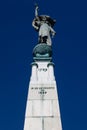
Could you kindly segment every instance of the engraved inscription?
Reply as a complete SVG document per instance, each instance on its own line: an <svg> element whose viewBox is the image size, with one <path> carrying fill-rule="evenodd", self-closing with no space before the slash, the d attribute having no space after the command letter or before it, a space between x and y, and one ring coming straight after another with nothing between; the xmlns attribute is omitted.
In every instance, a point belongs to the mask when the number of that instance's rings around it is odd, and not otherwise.
<svg viewBox="0 0 87 130"><path fill-rule="evenodd" d="M34 89L36 90L45 89L55 89L55 87L31 87L31 90L35 90Z"/></svg>
<svg viewBox="0 0 87 130"><path fill-rule="evenodd" d="M47 68L41 68L37 70L42 71L46 72L47 70Z"/></svg>

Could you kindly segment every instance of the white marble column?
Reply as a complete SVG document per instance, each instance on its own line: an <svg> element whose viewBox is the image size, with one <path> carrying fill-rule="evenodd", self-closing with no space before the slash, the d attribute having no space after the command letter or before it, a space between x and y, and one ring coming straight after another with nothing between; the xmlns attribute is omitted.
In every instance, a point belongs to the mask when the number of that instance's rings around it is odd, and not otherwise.
<svg viewBox="0 0 87 130"><path fill-rule="evenodd" d="M37 81L37 71L38 65L34 62L30 65L32 65L32 69L31 76L31 81Z"/></svg>
<svg viewBox="0 0 87 130"><path fill-rule="evenodd" d="M54 73L54 63L50 62L49 64L48 62L48 80L52 81L55 80Z"/></svg>

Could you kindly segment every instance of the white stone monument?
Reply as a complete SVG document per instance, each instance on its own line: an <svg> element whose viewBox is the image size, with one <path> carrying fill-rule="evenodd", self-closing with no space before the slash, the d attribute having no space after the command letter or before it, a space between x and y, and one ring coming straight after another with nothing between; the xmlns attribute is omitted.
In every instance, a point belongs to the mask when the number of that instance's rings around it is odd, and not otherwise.
<svg viewBox="0 0 87 130"><path fill-rule="evenodd" d="M31 76L29 86L28 98L27 99L26 110L25 117L24 130L62 130L61 121L59 105L57 90L57 87L54 74L54 65L52 61L52 47L46 43L42 43L44 42L37 44L33 50L33 58L34 62L31 64L32 66ZM45 16L47 21L50 25L51 26L53 21L49 16ZM39 18L44 16L38 16Z"/></svg>

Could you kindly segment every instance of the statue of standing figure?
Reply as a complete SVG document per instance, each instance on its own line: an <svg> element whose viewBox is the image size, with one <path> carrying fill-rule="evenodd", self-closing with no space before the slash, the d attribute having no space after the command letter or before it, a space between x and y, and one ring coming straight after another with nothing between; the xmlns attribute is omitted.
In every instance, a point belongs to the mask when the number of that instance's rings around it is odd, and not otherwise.
<svg viewBox="0 0 87 130"><path fill-rule="evenodd" d="M45 43L50 46L52 45L51 36L51 34L53 38L56 33L52 27L54 26L55 22L56 21L50 18L50 17L46 15L42 15L38 16L38 9L39 9L37 5L36 4L35 13L35 17L32 23L32 25L35 29L36 30L39 32L39 38L38 39L39 43Z"/></svg>

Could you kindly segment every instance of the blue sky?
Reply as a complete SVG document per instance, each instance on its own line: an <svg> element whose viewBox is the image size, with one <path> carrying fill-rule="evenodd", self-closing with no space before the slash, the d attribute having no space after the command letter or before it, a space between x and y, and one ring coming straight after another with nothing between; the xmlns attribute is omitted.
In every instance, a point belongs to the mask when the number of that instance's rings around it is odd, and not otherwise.
<svg viewBox="0 0 87 130"><path fill-rule="evenodd" d="M40 7L39 14L46 14L56 19L57 23L55 24L54 28L57 34L53 40L53 61L55 64L55 75L58 87L61 115L63 130L83 130L83 129L87 130L87 9L85 1L74 0L68 1L70 0L64 0L60 1L56 0L51 1L47 0L36 0ZM33 48L37 43L37 34L33 28L31 24L34 17L34 9L33 0L9 0L0 2L0 130L23 130L24 122L24 117L25 113L26 103L28 88L31 72L32 53Z"/></svg>

